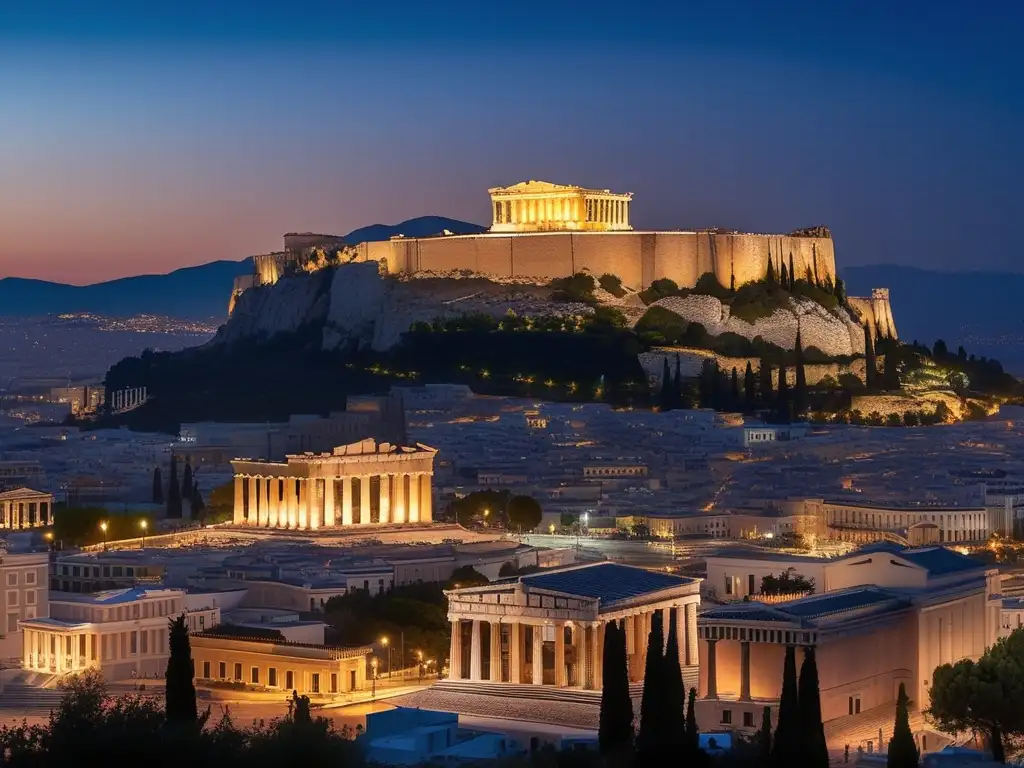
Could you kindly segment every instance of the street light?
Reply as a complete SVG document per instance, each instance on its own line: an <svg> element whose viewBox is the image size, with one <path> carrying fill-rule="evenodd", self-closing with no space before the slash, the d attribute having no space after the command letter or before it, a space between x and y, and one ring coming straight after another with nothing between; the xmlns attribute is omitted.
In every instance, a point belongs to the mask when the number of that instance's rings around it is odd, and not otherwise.
<svg viewBox="0 0 1024 768"><path fill-rule="evenodd" d="M103 551L106 551L107 547L107 531L108 525L106 521L102 521L99 526L103 534L104 543L103 546Z"/></svg>
<svg viewBox="0 0 1024 768"><path fill-rule="evenodd" d="M148 528L148 520L142 519L139 524L142 531L142 536L141 549L144 549L146 532Z"/></svg>
<svg viewBox="0 0 1024 768"><path fill-rule="evenodd" d="M391 675L392 663L391 648L389 644L389 638L385 636L381 638L381 644L387 649L388 655L388 676L390 680Z"/></svg>
<svg viewBox="0 0 1024 768"><path fill-rule="evenodd" d="M376 692L376 684L378 665L378 660L375 656L371 660L371 664L372 672L371 676L372 686L372 699L370 700L375 700Z"/></svg>
<svg viewBox="0 0 1024 768"><path fill-rule="evenodd" d="M416 651L418 662L419 680L422 681L424 671L423 656L423 651Z"/></svg>

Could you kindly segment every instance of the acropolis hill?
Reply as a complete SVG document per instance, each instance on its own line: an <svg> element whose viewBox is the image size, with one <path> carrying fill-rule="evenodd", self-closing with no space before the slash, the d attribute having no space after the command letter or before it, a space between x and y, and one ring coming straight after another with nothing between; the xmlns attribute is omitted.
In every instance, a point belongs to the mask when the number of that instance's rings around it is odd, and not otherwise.
<svg viewBox="0 0 1024 768"><path fill-rule="evenodd" d="M492 214L491 229L479 234L456 235L446 231L430 237L393 236L389 240L351 244L336 236L309 233L284 235L284 251L254 257L255 274L237 279L231 299L233 318L218 337L221 341L269 335L323 319L331 330L324 340L349 338L358 325L359 344L379 349L390 347L415 319L428 321L455 311L481 311L481 302L463 301L467 290L460 288L453 297L439 279L480 277L496 284L541 285L579 273L616 276L631 295L667 278L683 289L693 289L703 275L712 274L722 286L733 288L764 279L771 259L776 275L786 270L819 286L837 282L834 242L825 226L782 235L708 231L635 231L630 224L633 195L533 180L489 190ZM860 317L821 316L829 327L816 344L829 355L863 354L860 324L865 323L882 335L897 335L886 289L876 289L871 298L849 298L849 307ZM758 334L785 348L792 348L801 307L794 306L785 318L768 318L762 325L775 326L779 333L754 327L739 334L751 338ZM665 307L687 320L737 333L736 323L721 306L694 306L694 316L678 301ZM301 278L330 268L339 270L333 284L281 285L283 277L294 275ZM381 286L371 273L353 268L362 263L375 263L380 274L399 278L401 285Z"/></svg>

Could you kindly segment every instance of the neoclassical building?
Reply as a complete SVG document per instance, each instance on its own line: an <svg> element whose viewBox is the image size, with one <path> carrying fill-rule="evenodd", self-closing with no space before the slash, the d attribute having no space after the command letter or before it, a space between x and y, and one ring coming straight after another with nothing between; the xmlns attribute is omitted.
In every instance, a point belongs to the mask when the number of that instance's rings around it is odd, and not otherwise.
<svg viewBox="0 0 1024 768"><path fill-rule="evenodd" d="M0 493L0 529L20 529L38 527L44 527L52 524L53 495L23 487Z"/></svg>
<svg viewBox="0 0 1024 768"><path fill-rule="evenodd" d="M415 447L401 447L369 439L335 448L332 453L288 455L283 463L241 458L231 462L235 473L234 506L234 524L247 526L304 530L317 530L356 526L432 522L432 479L435 449L418 443Z"/></svg>
<svg viewBox="0 0 1024 768"><path fill-rule="evenodd" d="M490 232L528 232L570 230L605 231L628 231L632 229L629 223L629 210L633 194L613 193L609 190L594 190L572 185L562 185L544 181L529 180L507 187L496 187L488 190L491 198L493 220Z"/></svg>
<svg viewBox="0 0 1024 768"><path fill-rule="evenodd" d="M695 685L698 665L697 614L700 601L699 580L613 563L604 562L560 568L499 580L485 586L448 590L449 618L452 623L449 679L485 683L530 684L598 691L602 686L602 662L605 628L609 622L618 621L625 623L630 682L642 683L646 658L647 640L654 612L662 611L666 634L671 620L677 622L680 660L687 685Z"/></svg>

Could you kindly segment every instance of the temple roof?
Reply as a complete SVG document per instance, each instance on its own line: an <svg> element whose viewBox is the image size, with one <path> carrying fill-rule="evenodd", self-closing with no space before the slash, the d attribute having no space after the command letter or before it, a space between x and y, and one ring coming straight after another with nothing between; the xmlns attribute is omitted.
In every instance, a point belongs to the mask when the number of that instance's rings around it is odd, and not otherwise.
<svg viewBox="0 0 1024 768"><path fill-rule="evenodd" d="M0 501L7 501L23 499L38 499L42 497L50 497L53 495L46 492L38 491L25 487L21 487L0 493Z"/></svg>
<svg viewBox="0 0 1024 768"><path fill-rule="evenodd" d="M871 608L877 609L873 613L901 610L912 605L910 600L887 590L872 586L861 586L803 597L789 602L770 605L756 601L738 603L712 608L701 613L699 617L701 621L769 621L790 623L802 625L813 625L817 620L852 611Z"/></svg>
<svg viewBox="0 0 1024 768"><path fill-rule="evenodd" d="M849 555L845 559L876 552L887 552L927 571L930 575L939 576L960 572L985 569L987 566L981 561L939 545L935 546L912 548L905 548L895 544L881 542L863 547Z"/></svg>
<svg viewBox="0 0 1024 768"><path fill-rule="evenodd" d="M627 198L631 193L614 193L607 189L591 189L575 185L565 185L539 180L529 180L517 183L507 187L495 187L488 190L489 194L539 194L559 192L581 192L606 195L620 195Z"/></svg>
<svg viewBox="0 0 1024 768"><path fill-rule="evenodd" d="M614 563L603 562L579 566L572 566L500 580L494 584L520 583L525 586L584 597L595 598L605 605L673 588L698 584L700 580Z"/></svg>

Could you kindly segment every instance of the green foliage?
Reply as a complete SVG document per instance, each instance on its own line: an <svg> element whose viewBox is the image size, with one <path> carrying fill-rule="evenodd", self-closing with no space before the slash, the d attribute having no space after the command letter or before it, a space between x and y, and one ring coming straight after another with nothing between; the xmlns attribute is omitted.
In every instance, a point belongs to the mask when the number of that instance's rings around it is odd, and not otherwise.
<svg viewBox="0 0 1024 768"><path fill-rule="evenodd" d="M791 568L783 571L777 576L770 574L762 577L761 586L761 593L770 596L789 595L803 593L813 593L815 589L815 582L813 578L808 579L802 575L795 573Z"/></svg>
<svg viewBox="0 0 1024 768"><path fill-rule="evenodd" d="M839 302L834 295L812 283L804 280L797 280L793 282L790 290L792 295L808 299L831 311L837 310L839 306Z"/></svg>
<svg viewBox="0 0 1024 768"><path fill-rule="evenodd" d="M668 722L667 718L663 647L662 611L655 611L651 618L651 626L647 641L647 651L645 664L643 692L641 702L640 725L636 740L637 754L637 762L641 765L656 765L661 756L668 753L665 749L668 741L666 734Z"/></svg>
<svg viewBox="0 0 1024 768"><path fill-rule="evenodd" d="M866 387L864 383L857 375L850 373L844 373L839 375L838 380L839 387L849 391L855 391L862 390Z"/></svg>
<svg viewBox="0 0 1024 768"><path fill-rule="evenodd" d="M138 537L142 529L142 522L145 521L148 530L152 531L154 522L150 515L113 513L109 510L99 507L68 507L58 502L54 507L53 517L54 541L63 542L65 547L98 544L104 542L104 533L100 527L101 523L107 523L106 538L108 542Z"/></svg>
<svg viewBox="0 0 1024 768"><path fill-rule="evenodd" d="M666 278L662 278L652 282L648 288L640 292L639 295L644 304L648 305L652 304L661 299L673 296L677 296L681 294L679 287L673 280Z"/></svg>
<svg viewBox="0 0 1024 768"><path fill-rule="evenodd" d="M885 425L891 427L898 427L903 425L903 421L899 413L892 412L888 414L885 419Z"/></svg>
<svg viewBox="0 0 1024 768"><path fill-rule="evenodd" d="M486 577L470 565L464 565L454 569L448 581L448 585L453 588L462 588L488 585L489 581Z"/></svg>
<svg viewBox="0 0 1024 768"><path fill-rule="evenodd" d="M664 654L663 671L664 680L663 685L665 733L661 740L666 754L683 754L686 746L686 692L683 684L678 645L676 612L684 609L680 607L669 611L669 625Z"/></svg>
<svg viewBox="0 0 1024 768"><path fill-rule="evenodd" d="M169 653L165 676L166 686L166 717L169 725L191 728L202 728L209 714L200 719L198 712L193 677L194 672L186 616L182 615L169 620Z"/></svg>
<svg viewBox="0 0 1024 768"><path fill-rule="evenodd" d="M909 699L906 692L905 684L901 681L899 688L893 732L892 737L889 742L887 756L887 768L917 768L919 761L919 754L909 722Z"/></svg>
<svg viewBox="0 0 1024 768"><path fill-rule="evenodd" d="M210 494L204 509L204 522L211 524L215 523L232 521L234 512L234 484L230 481L215 488Z"/></svg>
<svg viewBox="0 0 1024 768"><path fill-rule="evenodd" d="M520 531L532 531L540 524L542 517L542 510L539 503L531 497L523 495L513 496L508 505L508 516L509 526Z"/></svg>
<svg viewBox="0 0 1024 768"><path fill-rule="evenodd" d="M710 339L710 345L713 350L725 356L734 357L746 357L755 356L756 352L754 346L750 340L733 332L726 332Z"/></svg>
<svg viewBox="0 0 1024 768"><path fill-rule="evenodd" d="M511 492L507 490L496 491L489 489L479 491L475 491L463 497L454 499L449 506L450 517L453 521L465 526L475 522L481 522L486 519L490 524L500 527L507 527L508 523L506 513L511 496Z"/></svg>
<svg viewBox="0 0 1024 768"><path fill-rule="evenodd" d="M626 291L622 286L621 278L614 274L604 273L598 279L598 283L602 289L611 294L617 298L621 298L626 295Z"/></svg>
<svg viewBox="0 0 1024 768"><path fill-rule="evenodd" d="M681 316L661 306L653 306L648 309L637 323L634 330L646 343L658 346L662 345L675 346L681 344L686 332L688 324Z"/></svg>
<svg viewBox="0 0 1024 768"><path fill-rule="evenodd" d="M789 310L789 295L785 289L777 283L765 281L744 283L736 292L730 306L730 315L751 324L759 319L768 318L778 310Z"/></svg>
<svg viewBox="0 0 1024 768"><path fill-rule="evenodd" d="M569 277L552 279L550 286L554 289L553 299L557 301L574 302L592 304L596 302L594 295L596 284L595 280L590 274L579 272Z"/></svg>
<svg viewBox="0 0 1024 768"><path fill-rule="evenodd" d="M605 306L597 306L592 314L585 319L583 325L585 332L600 333L612 332L626 328L628 322L624 314L617 308Z"/></svg>
<svg viewBox="0 0 1024 768"><path fill-rule="evenodd" d="M711 296L724 300L732 297L733 293L730 289L722 286L713 272L706 272L698 278L692 291L694 294Z"/></svg>

